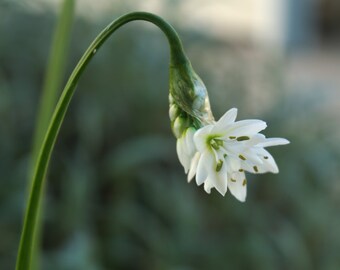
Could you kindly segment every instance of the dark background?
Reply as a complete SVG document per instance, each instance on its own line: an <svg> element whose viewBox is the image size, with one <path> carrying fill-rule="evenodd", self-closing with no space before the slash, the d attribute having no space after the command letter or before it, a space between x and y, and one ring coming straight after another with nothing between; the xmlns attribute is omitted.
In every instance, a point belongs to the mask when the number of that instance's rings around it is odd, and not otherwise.
<svg viewBox="0 0 340 270"><path fill-rule="evenodd" d="M267 137L284 137L291 141L291 145L270 149L280 167L280 174L248 175L248 195L246 203L240 203L228 193L223 197L214 191L209 195L193 183L189 184L176 156L175 139L171 133L168 115L168 46L162 33L146 23L132 23L115 33L97 54L82 77L57 141L48 175L44 208L41 264L43 269L177 269L340 269L340 251L339 112L339 19L339 5L330 1L321 1L314 6L313 19L306 26L313 34L313 38L287 44L279 54L275 48L265 50L244 39L218 39L203 30L191 30L174 21L177 2L172 4L164 18L170 18L181 37L192 64L207 86L216 119L231 107L239 107L239 119L258 118L268 122ZM58 9L46 4L1 0L0 5L0 269L14 269L27 193L29 164L36 113ZM77 13L73 29L65 81L83 52L100 30L114 18L135 8L118 4L113 15L89 19Z"/></svg>

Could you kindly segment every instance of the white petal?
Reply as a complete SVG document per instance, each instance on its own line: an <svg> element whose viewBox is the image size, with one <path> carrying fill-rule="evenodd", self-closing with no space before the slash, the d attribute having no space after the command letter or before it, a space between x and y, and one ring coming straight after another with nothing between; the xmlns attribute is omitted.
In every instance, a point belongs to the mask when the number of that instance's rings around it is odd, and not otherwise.
<svg viewBox="0 0 340 270"><path fill-rule="evenodd" d="M176 148L179 160L183 167L184 167L185 173L187 173L189 169L190 164L190 160L186 152L185 145L185 141L183 137L183 135L181 138L177 139L177 141Z"/></svg>
<svg viewBox="0 0 340 270"><path fill-rule="evenodd" d="M236 122L235 122L230 128L227 133L227 136L233 136L237 137L242 136L252 136L256 134L266 128L267 126L265 122L261 120L244 120Z"/></svg>
<svg viewBox="0 0 340 270"><path fill-rule="evenodd" d="M246 162L242 162L241 167L242 169L251 173L256 173L253 171L255 171L253 166L255 166L249 162L245 161ZM261 171L262 174L262 167L259 167L258 165L258 170Z"/></svg>
<svg viewBox="0 0 340 270"><path fill-rule="evenodd" d="M238 157L240 153L244 153L247 148L246 145L240 142L234 141L225 141L224 144L223 148L226 150L226 154L231 156L235 156Z"/></svg>
<svg viewBox="0 0 340 270"><path fill-rule="evenodd" d="M251 154L249 154L250 152L249 150L248 152L243 154L246 158L246 160L241 162L242 169L254 174L261 173L271 172L275 173L278 169L276 164L273 158L272 157L265 149L256 147L251 149Z"/></svg>
<svg viewBox="0 0 340 270"><path fill-rule="evenodd" d="M224 196L226 194L228 187L228 168L225 160L223 165L221 169L218 173L220 184L222 188L219 192Z"/></svg>
<svg viewBox="0 0 340 270"><path fill-rule="evenodd" d="M231 177L228 180L228 187L232 195L240 201L243 202L246 200L247 188L246 180L245 175L243 172L235 172L237 173L233 173Z"/></svg>
<svg viewBox="0 0 340 270"><path fill-rule="evenodd" d="M206 140L210 133L213 127L213 125L209 125L205 126L196 131L195 135L194 136L194 142L198 151L200 151L202 154L206 149L207 145L206 144Z"/></svg>
<svg viewBox="0 0 340 270"><path fill-rule="evenodd" d="M227 182L228 177L227 172L227 168L226 164L223 164L221 170L218 172L216 172L216 167L213 167L209 172L209 177L207 178L210 178L213 185L220 194L224 196L227 191L228 181Z"/></svg>
<svg viewBox="0 0 340 270"><path fill-rule="evenodd" d="M188 179L187 177L188 182L190 182L196 173L199 160L200 160L200 156L201 156L199 152L196 152L194 156L191 161L190 169L188 175Z"/></svg>
<svg viewBox="0 0 340 270"><path fill-rule="evenodd" d="M253 162L253 166L258 165L262 165L263 163L263 159L258 156L258 152L253 148L250 149L249 148L247 152L241 153L246 159L246 160L251 162L252 164Z"/></svg>
<svg viewBox="0 0 340 270"><path fill-rule="evenodd" d="M190 127L191 128L188 128L185 134L185 141L188 153L188 154L193 155L193 152L194 154L196 148L194 143L193 138L194 135L196 130L194 128Z"/></svg>
<svg viewBox="0 0 340 270"><path fill-rule="evenodd" d="M205 182L204 183L204 189L209 195L211 191L211 188L213 188L213 185L211 180L209 179L211 178L207 178Z"/></svg>
<svg viewBox="0 0 340 270"><path fill-rule="evenodd" d="M278 173L279 171L278 167L274 159L270 153L264 149L263 149L266 159L264 159L264 165L266 170L273 173Z"/></svg>
<svg viewBox="0 0 340 270"><path fill-rule="evenodd" d="M198 163L196 175L196 181L197 185L200 185L207 179L209 171L210 168L213 167L214 162L214 158L212 154L207 150L201 155L201 156Z"/></svg>
<svg viewBox="0 0 340 270"><path fill-rule="evenodd" d="M241 167L241 163L239 159L240 158L231 157L233 156L228 156L226 160L228 169L230 170L228 171L238 171Z"/></svg>
<svg viewBox="0 0 340 270"><path fill-rule="evenodd" d="M228 110L217 122L214 127L212 131L213 132L225 131L226 128L230 125L234 123L237 116L237 109L235 108L231 108L233 109Z"/></svg>
<svg viewBox="0 0 340 270"><path fill-rule="evenodd" d="M183 167L184 165L184 156L183 149L181 144L182 138L178 138L180 139L177 139L176 145L176 149L179 160Z"/></svg>
<svg viewBox="0 0 340 270"><path fill-rule="evenodd" d="M247 147L251 147L256 145L256 146L260 144L261 143L266 141L266 137L262 134L258 133L259 134L256 134L250 138L250 140L245 141L245 143Z"/></svg>
<svg viewBox="0 0 340 270"><path fill-rule="evenodd" d="M278 167L274 159L270 153L266 150L263 148L256 149L256 150L260 158L263 160L263 164L259 166L258 165L258 169L259 173L263 173L267 172L278 173L279 171Z"/></svg>
<svg viewBox="0 0 340 270"><path fill-rule="evenodd" d="M257 145L257 146L264 147L268 147L272 146L281 145L289 144L290 142L287 140L283 138L267 138L265 141L258 144Z"/></svg>

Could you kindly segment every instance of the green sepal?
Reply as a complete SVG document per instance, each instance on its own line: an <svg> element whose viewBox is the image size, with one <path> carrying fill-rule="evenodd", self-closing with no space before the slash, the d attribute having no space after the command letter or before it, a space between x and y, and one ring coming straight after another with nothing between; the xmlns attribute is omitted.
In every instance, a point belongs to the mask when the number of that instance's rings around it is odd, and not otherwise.
<svg viewBox="0 0 340 270"><path fill-rule="evenodd" d="M185 130L190 127L198 129L207 124L213 123L214 118L212 114L208 94L205 85L193 69L190 62L186 57L186 61L179 62L177 61L171 61L170 70L170 92L169 96L170 108L169 113L172 129L177 139L180 138Z"/></svg>
<svg viewBox="0 0 340 270"><path fill-rule="evenodd" d="M208 94L206 88L204 84L200 78L195 72L192 67L189 61L182 63L170 64L170 92L173 98L174 103L183 111L187 113L190 116L198 120L203 123L211 123L214 119L211 111L209 99Z"/></svg>

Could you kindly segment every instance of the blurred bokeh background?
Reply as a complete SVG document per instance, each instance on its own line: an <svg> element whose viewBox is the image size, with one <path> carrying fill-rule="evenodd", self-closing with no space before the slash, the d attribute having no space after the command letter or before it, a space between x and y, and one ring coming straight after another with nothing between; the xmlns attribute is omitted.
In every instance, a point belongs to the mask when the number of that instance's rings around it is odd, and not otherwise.
<svg viewBox="0 0 340 270"><path fill-rule="evenodd" d="M78 0L64 82L91 41L111 20L124 13L135 10L145 10L161 15L175 26L194 67L208 88L214 114L217 119L230 107L239 107L239 119L260 118L268 122L267 136L289 138L291 145L269 149L280 167L280 174L248 175L248 201L242 204L229 194L224 198L215 191L208 195L193 183L188 184L176 155L175 140L171 133L168 117L168 72L169 52L166 40L157 28L145 22L131 23L115 33L97 54L82 78L61 131L53 156L48 176L44 203L41 268L50 270L155 269L340 269L340 184L339 177L340 143L340 88L340 2L336 0L189 0L185 1L165 0L124 1L108 0ZM35 0L13 1L0 0L0 269L14 269L27 193L33 134L53 33L62 1Z"/></svg>

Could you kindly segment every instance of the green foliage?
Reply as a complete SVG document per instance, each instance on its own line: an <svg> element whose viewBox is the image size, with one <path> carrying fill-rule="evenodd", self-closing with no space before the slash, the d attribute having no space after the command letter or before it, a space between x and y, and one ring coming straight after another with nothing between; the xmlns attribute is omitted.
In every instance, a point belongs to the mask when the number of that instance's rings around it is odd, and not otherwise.
<svg viewBox="0 0 340 270"><path fill-rule="evenodd" d="M65 63L67 58L67 54L71 32L74 13L74 0L64 0L58 20L53 39L49 58L49 62L46 71L40 104L36 124L34 138L32 162L34 164L41 146L46 131L51 117L61 91L64 74Z"/></svg>
<svg viewBox="0 0 340 270"><path fill-rule="evenodd" d="M340 265L338 253L340 246L339 185L337 181L339 155L337 118L323 109L332 97L304 92L297 96L283 90L279 62L255 63L262 69L270 89L275 89L270 103L249 101L247 80L249 59L243 59L228 45L193 33L180 31L186 49L194 66L208 87L212 107L217 118L227 109L234 106L240 109L240 118L258 117L268 122L267 136L286 136L292 143L288 146L271 150L279 165L280 175L269 174L249 177L248 198L245 204L238 203L228 192L224 198L215 192L210 196L193 183L187 184L183 170L177 159L174 139L171 133L168 117L168 47L161 33L146 30L143 26L133 24L116 33L98 54L82 78L57 142L48 177L46 206L44 220L42 269L294 269L338 269ZM25 9L18 5L0 4L0 172L0 269L13 269L20 235L27 183L26 178L39 91L42 85L55 14L47 11L43 13ZM113 18L103 18L97 25L78 17L73 37L71 53L67 70L71 70L89 43L103 26ZM223 59L227 66L216 68Z"/></svg>

